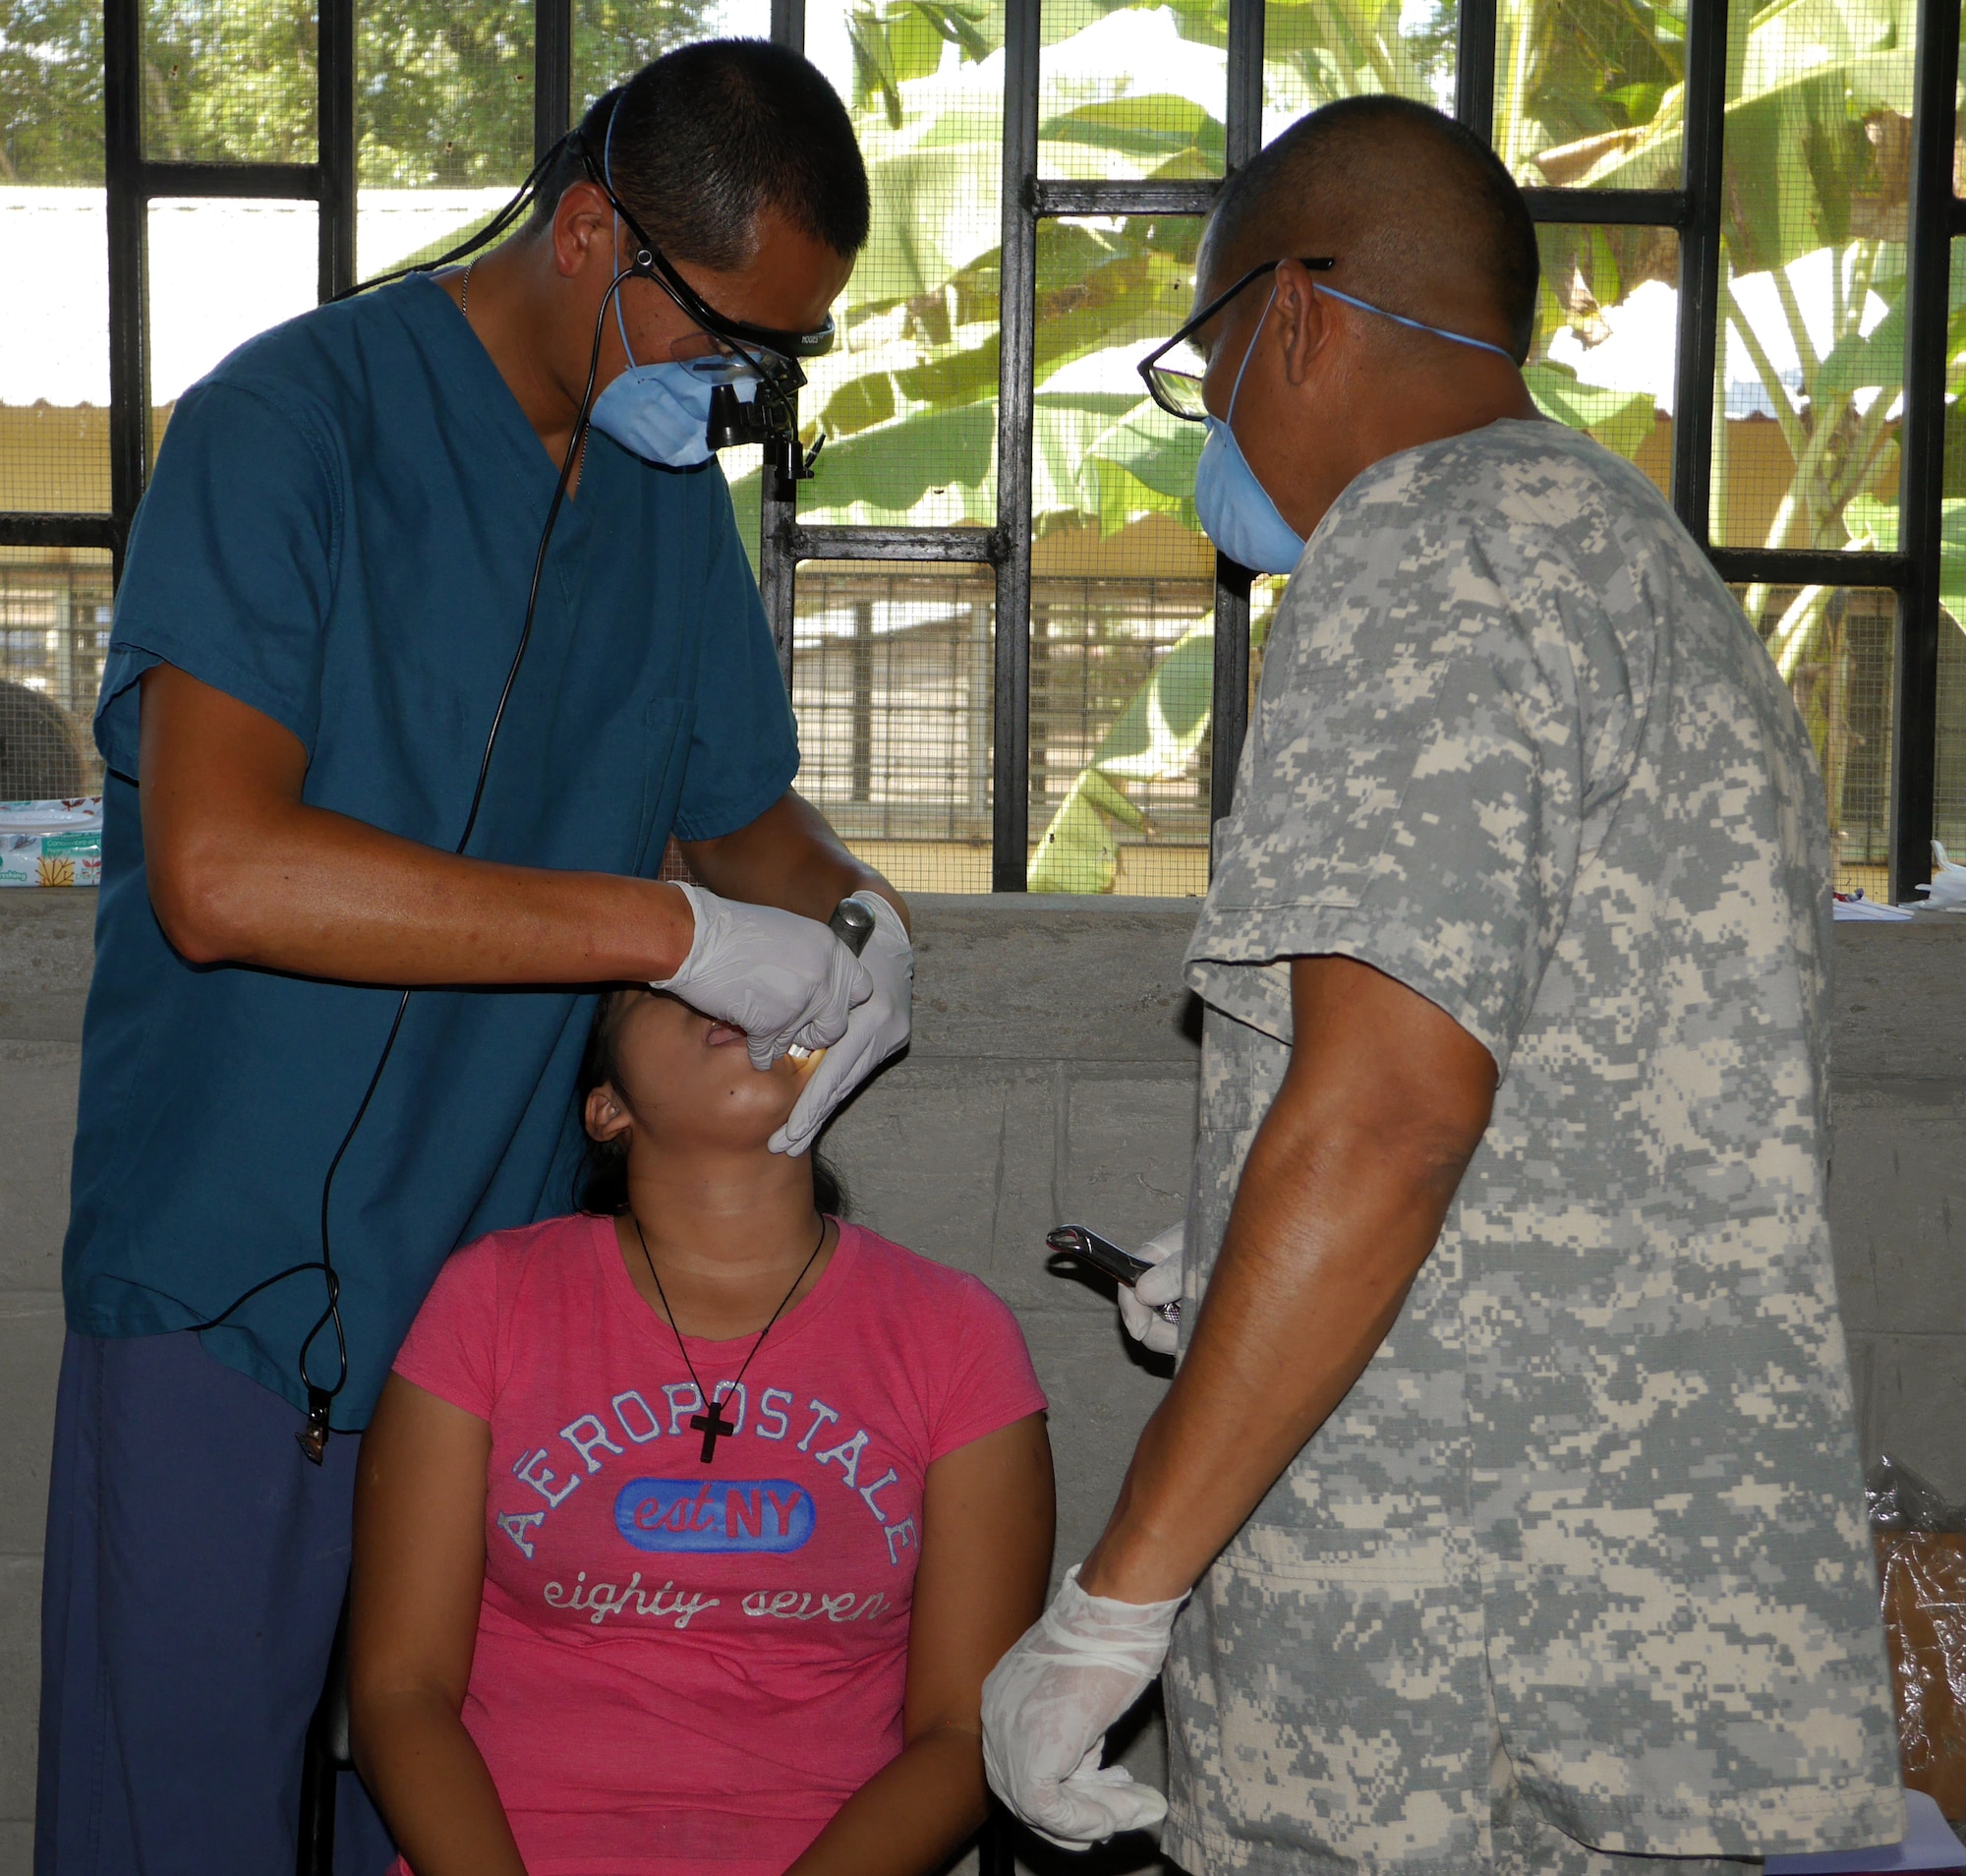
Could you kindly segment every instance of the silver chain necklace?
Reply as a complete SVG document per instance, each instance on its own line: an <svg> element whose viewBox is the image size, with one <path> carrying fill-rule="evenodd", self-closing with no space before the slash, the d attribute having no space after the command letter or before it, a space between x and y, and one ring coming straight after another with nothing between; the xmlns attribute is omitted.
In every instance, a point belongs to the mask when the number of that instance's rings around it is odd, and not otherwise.
<svg viewBox="0 0 1966 1876"><path fill-rule="evenodd" d="M468 298L471 276L476 264L475 259L465 267L460 290L460 313L468 320Z"/></svg>

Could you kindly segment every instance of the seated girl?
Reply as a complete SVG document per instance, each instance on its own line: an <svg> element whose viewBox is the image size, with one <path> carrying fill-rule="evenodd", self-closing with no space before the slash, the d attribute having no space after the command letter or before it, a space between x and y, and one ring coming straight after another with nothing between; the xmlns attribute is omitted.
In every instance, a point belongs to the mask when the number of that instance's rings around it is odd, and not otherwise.
<svg viewBox="0 0 1966 1876"><path fill-rule="evenodd" d="M742 1034L658 993L622 989L603 999L579 1081L590 1152L580 1214L488 1237L452 1257L408 1335L363 1445L358 1494L349 1679L357 1761L416 1876L822 1876L933 1871L985 1816L978 1718L983 1676L1040 1611L1052 1541L1053 1488L1041 1394L1013 1318L983 1285L833 1216L838 1191L812 1160L768 1152L811 1064L752 1070Z"/></svg>

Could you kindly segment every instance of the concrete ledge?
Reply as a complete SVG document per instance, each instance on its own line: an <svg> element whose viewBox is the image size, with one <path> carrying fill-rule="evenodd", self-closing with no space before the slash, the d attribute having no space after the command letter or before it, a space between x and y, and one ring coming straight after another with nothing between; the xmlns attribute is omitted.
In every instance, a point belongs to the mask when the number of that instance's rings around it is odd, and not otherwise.
<svg viewBox="0 0 1966 1876"><path fill-rule="evenodd" d="M1832 1062L1836 1077L1934 1078L1966 1084L1966 913L1933 913L1906 923L1843 922L1835 926L1835 1026Z"/></svg>
<svg viewBox="0 0 1966 1876"><path fill-rule="evenodd" d="M910 899L917 935L917 987L913 1057L1093 1059L1104 1061L1193 1061L1195 1043L1180 963L1199 909L1196 901L1028 896L962 897L935 895Z"/></svg>
<svg viewBox="0 0 1966 1876"><path fill-rule="evenodd" d="M0 889L0 1039L80 1041L85 1000L93 964L93 925L97 896L95 889Z"/></svg>

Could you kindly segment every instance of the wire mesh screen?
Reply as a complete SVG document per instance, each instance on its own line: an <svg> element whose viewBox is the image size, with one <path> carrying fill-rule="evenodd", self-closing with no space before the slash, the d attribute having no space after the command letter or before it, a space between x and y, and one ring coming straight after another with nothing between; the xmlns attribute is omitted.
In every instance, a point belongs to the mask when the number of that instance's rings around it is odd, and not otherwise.
<svg viewBox="0 0 1966 1876"><path fill-rule="evenodd" d="M792 691L802 749L798 791L823 811L850 848L904 891L988 892L991 879L992 739L994 583L987 569L866 563L813 563L798 569Z"/></svg>
<svg viewBox="0 0 1966 1876"><path fill-rule="evenodd" d="M770 0L574 0L573 15L575 99L573 115L576 123L595 99L664 52L696 40L721 37L768 37L770 33Z"/></svg>
<svg viewBox="0 0 1966 1876"><path fill-rule="evenodd" d="M1044 0L1039 103L1039 174L1077 180L1172 179L1222 175L1226 156L1227 62L1227 0L1209 0L1203 5L1112 7L1106 0Z"/></svg>
<svg viewBox="0 0 1966 1876"><path fill-rule="evenodd" d="M1937 708L1934 816L1934 835L1954 861L1966 861L1966 632L1950 613L1941 613L1939 623Z"/></svg>
<svg viewBox="0 0 1966 1876"><path fill-rule="evenodd" d="M96 790L101 772L89 730L111 628L112 598L110 555L90 550L0 548L0 801L63 798Z"/></svg>
<svg viewBox="0 0 1966 1876"><path fill-rule="evenodd" d="M1027 886L1033 891L1181 896L1206 887L1214 551L1200 531L1191 497L1204 430L1166 414L1145 395L1135 361L1189 315L1199 220L1189 216L1061 218L1040 223L1033 480L1034 517Z"/></svg>
<svg viewBox="0 0 1966 1876"><path fill-rule="evenodd" d="M110 509L106 196L100 187L0 187L0 511L104 513Z"/></svg>
<svg viewBox="0 0 1966 1876"><path fill-rule="evenodd" d="M94 7L0 7L0 511L104 513L110 508L108 409L108 266L103 156L100 10Z"/></svg>
<svg viewBox="0 0 1966 1876"><path fill-rule="evenodd" d="M1506 165L1525 185L1574 188L1671 189L1680 186L1682 167L1680 85L1685 73L1686 0L1633 7L1618 0L1501 0L1497 20L1492 144Z"/></svg>
<svg viewBox="0 0 1966 1876"><path fill-rule="evenodd" d="M1263 140L1266 144L1300 117L1324 104L1349 95L1390 93L1409 96L1450 112L1454 106L1458 0L1371 0L1339 8L1320 0L1269 0L1265 8Z"/></svg>
<svg viewBox="0 0 1966 1876"><path fill-rule="evenodd" d="M261 331L312 309L318 301L318 209L314 203L202 198L154 200L148 206L149 320L152 455L159 447L178 397L235 349ZM214 293L212 282L223 279L226 290Z"/></svg>
<svg viewBox="0 0 1966 1876"><path fill-rule="evenodd" d="M872 199L871 233L834 314L839 336L833 353L811 362L801 408L808 434L827 438L813 480L800 485L801 515L820 522L994 525L1003 60L1001 11L809 0L805 50L847 103L868 169ZM740 513L758 502L755 474L733 488Z"/></svg>
<svg viewBox="0 0 1966 1876"><path fill-rule="evenodd" d="M1754 18L1739 61L1731 57L1723 173L1722 370L1716 391L1710 529L1716 545L1819 550L1894 549L1897 541L1898 421L1903 370L1906 213L1911 148L1910 23L1892 6L1821 8L1766 7Z"/></svg>
<svg viewBox="0 0 1966 1876"><path fill-rule="evenodd" d="M314 162L318 157L317 18L313 0L147 0L143 8L141 91L144 155L153 160Z"/></svg>
<svg viewBox="0 0 1966 1876"><path fill-rule="evenodd" d="M1029 886L1035 891L1179 897L1202 894L1207 885L1213 581L1053 578L1032 582Z"/></svg>
<svg viewBox="0 0 1966 1876"><path fill-rule="evenodd" d="M1603 444L1636 461L1664 496L1670 497L1673 393L1677 347L1678 236L1668 228L1547 223L1536 229L1542 268L1535 331L1525 379L1544 415L1586 431Z"/></svg>
<svg viewBox="0 0 1966 1876"><path fill-rule="evenodd" d="M1888 589L1739 586L1733 588L1796 701L1817 750L1826 796L1837 890L1862 889L1872 900L1887 900L1896 597Z"/></svg>
<svg viewBox="0 0 1966 1876"><path fill-rule="evenodd" d="M435 258L485 223L517 186L533 164L534 8L525 0L419 0L419 4L361 4L357 14L357 269L364 276Z"/></svg>

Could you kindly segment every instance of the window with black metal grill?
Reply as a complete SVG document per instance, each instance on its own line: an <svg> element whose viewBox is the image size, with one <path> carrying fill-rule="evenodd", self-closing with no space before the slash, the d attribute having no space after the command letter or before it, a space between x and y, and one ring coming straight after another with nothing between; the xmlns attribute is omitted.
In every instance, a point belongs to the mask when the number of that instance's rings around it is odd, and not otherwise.
<svg viewBox="0 0 1966 1876"><path fill-rule="evenodd" d="M1827 788L1840 883L1902 899L1929 873L1932 838L1966 846L1966 492L1948 400L1966 354L1951 250L1966 221L1955 188L1959 10L1938 0L117 0L62 6L0 5L0 747L26 747L51 724L93 783L87 732L115 570L174 398L235 343L367 273L437 252L482 222L588 100L665 48L717 33L766 34L806 50L848 102L874 178L874 233L836 310L840 345L813 368L801 421L825 444L815 478L781 500L749 453L723 459L803 729L805 788L849 840L907 889L1193 894L1205 889L1210 825L1226 811L1275 587L1219 558L1196 527L1190 489L1199 437L1145 400L1131 362L1186 312L1198 228L1223 178L1301 113L1343 94L1390 90L1434 103L1492 141L1540 223L1544 283L1528 379L1545 415L1585 428L1651 475L1730 583L1811 725ZM35 789L76 775L57 755L37 759Z"/></svg>

